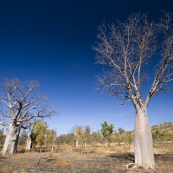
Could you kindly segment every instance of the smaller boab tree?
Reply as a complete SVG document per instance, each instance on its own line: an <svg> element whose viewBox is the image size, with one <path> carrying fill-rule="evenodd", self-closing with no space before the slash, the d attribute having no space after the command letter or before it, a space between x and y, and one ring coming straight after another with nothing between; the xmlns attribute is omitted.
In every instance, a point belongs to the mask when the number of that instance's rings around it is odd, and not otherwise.
<svg viewBox="0 0 173 173"><path fill-rule="evenodd" d="M113 132L114 126L113 124L109 125L108 124L105 120L103 124L101 124L102 127L101 132L106 141L106 149L108 147L110 143L109 140L109 139Z"/></svg>
<svg viewBox="0 0 173 173"><path fill-rule="evenodd" d="M31 120L36 117L40 118L44 118L49 117L57 113L57 111L55 107L49 106L45 102L47 98L45 95L41 94L40 95L37 91L39 87L39 83L36 81L32 80L28 82L24 82L17 78L15 78L11 80L5 79L1 86L1 87L3 91L1 95L0 96L0 103L5 106L5 108L0 110L0 124L6 127L7 131L5 141L3 148L1 152L3 154L12 154L16 153L18 140L21 127L22 128L27 128L23 126L26 124L25 123L30 121Z"/></svg>

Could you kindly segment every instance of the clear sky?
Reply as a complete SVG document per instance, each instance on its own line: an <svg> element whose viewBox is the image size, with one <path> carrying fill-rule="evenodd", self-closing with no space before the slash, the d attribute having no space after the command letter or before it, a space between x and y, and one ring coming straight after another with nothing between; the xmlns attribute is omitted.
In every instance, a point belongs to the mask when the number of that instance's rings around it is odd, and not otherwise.
<svg viewBox="0 0 173 173"><path fill-rule="evenodd" d="M157 20L162 14L159 10L164 10L173 11L173 3L169 0L116 0L27 0L9 0L0 2L0 81L2 82L6 77L11 78L17 77L23 80L37 80L41 83L40 91L49 97L49 103L57 106L59 110L60 114L51 118L46 120L50 128L56 128L59 134L66 133L70 131L75 125L90 125L93 131L100 129L100 124L106 120L109 124L113 123L116 129L121 126L126 130L132 130L134 126L134 121L135 111L131 103L120 107L113 104L112 98L104 98L100 91L95 92L95 87L96 80L95 76L101 72L101 67L95 64L95 52L91 49L96 40L97 31L97 27L103 23L112 23L118 19L123 21L132 13L141 12L148 13L148 17L152 20ZM148 111L149 120L151 125L172 121L173 119L173 98L160 94L152 99L149 104ZM145 89L142 91L145 93Z"/></svg>

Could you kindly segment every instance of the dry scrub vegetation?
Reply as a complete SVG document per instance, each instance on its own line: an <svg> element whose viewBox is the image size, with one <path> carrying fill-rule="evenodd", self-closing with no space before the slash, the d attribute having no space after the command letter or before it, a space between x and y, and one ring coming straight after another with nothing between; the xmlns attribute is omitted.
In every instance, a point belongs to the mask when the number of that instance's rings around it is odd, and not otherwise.
<svg viewBox="0 0 173 173"><path fill-rule="evenodd" d="M51 152L51 147L43 147L43 152L41 155L41 159L38 165L39 153L39 147L30 152L25 152L24 147L26 146L19 146L17 155L10 156L0 156L0 173L36 173L34 172L43 173L51 172L66 173L114 173L118 172L126 173L130 172L141 173L173 173L173 143L168 143L164 146L160 144L155 145L154 152L155 150L156 170L147 170L139 169L135 170L126 168L126 165L134 162L133 145L130 148L126 145L122 144L119 146L111 144L111 146L105 149L105 145L99 144L94 147L90 145L87 145L85 155L80 147L78 149L74 146L70 145L57 145L53 154Z"/></svg>

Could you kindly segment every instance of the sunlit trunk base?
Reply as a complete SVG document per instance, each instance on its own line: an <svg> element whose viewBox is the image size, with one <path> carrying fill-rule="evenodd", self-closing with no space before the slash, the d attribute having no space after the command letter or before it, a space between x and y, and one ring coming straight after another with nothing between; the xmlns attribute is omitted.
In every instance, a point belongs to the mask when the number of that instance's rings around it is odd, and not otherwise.
<svg viewBox="0 0 173 173"><path fill-rule="evenodd" d="M54 141L53 139L52 148L52 155L54 151Z"/></svg>
<svg viewBox="0 0 173 173"><path fill-rule="evenodd" d="M32 137L28 136L26 144L26 150L31 151L31 138Z"/></svg>
<svg viewBox="0 0 173 173"><path fill-rule="evenodd" d="M106 148L110 147L110 143L106 138Z"/></svg>
<svg viewBox="0 0 173 173"><path fill-rule="evenodd" d="M5 141L3 148L1 152L3 154L8 154L12 155L16 153L17 151L17 147L18 141L20 130L20 126L13 123L10 123L9 127L8 127L6 136Z"/></svg>
<svg viewBox="0 0 173 173"><path fill-rule="evenodd" d="M153 144L151 130L148 122L148 118L145 110L141 109L136 111L138 112L137 113L135 123L135 164L139 167L143 167L141 168L147 169L151 168L153 169L155 168L155 164L153 148Z"/></svg>
<svg viewBox="0 0 173 173"><path fill-rule="evenodd" d="M106 138L106 149L108 146L108 142Z"/></svg>
<svg viewBox="0 0 173 173"><path fill-rule="evenodd" d="M76 139L76 148L78 148L78 139Z"/></svg>

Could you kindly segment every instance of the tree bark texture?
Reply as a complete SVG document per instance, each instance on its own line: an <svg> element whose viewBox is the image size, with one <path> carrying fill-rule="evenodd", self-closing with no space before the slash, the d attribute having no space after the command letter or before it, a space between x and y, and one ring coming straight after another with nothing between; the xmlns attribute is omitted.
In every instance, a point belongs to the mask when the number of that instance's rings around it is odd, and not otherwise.
<svg viewBox="0 0 173 173"><path fill-rule="evenodd" d="M137 111L135 123L135 135L134 133L135 141L135 164L139 167L143 167L144 169L155 168L155 162L154 157L153 144L151 131L148 120L147 114L145 110L141 109L137 110Z"/></svg>
<svg viewBox="0 0 173 173"><path fill-rule="evenodd" d="M108 148L108 140L106 138L106 148Z"/></svg>
<svg viewBox="0 0 173 173"><path fill-rule="evenodd" d="M27 139L26 146L26 150L31 151L31 142L32 144L31 139L30 134Z"/></svg>
<svg viewBox="0 0 173 173"><path fill-rule="evenodd" d="M52 147L52 153L54 153L54 141L56 140L53 140Z"/></svg>
<svg viewBox="0 0 173 173"><path fill-rule="evenodd" d="M76 139L76 148L78 148L78 139Z"/></svg>
<svg viewBox="0 0 173 173"><path fill-rule="evenodd" d="M4 154L8 154L12 155L16 153L17 151L17 146L20 130L20 125L14 123L10 123L9 127L7 128L7 132L4 145L2 150L1 153Z"/></svg>

